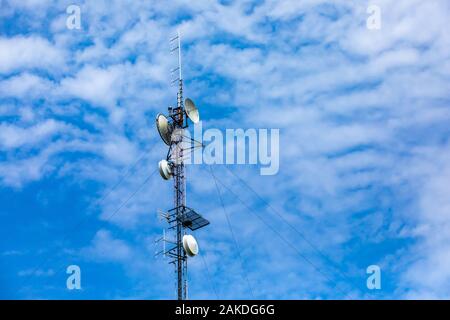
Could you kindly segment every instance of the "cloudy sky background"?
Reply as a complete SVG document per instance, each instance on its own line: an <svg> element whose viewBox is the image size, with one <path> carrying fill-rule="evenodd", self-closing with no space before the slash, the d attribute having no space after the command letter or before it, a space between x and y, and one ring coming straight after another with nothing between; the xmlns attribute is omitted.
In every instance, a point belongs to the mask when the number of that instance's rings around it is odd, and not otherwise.
<svg viewBox="0 0 450 320"><path fill-rule="evenodd" d="M447 0L304 1L104 1L0 0L0 216L0 298L93 298L104 299L127 298L158 299L175 297L175 277L168 261L152 256L159 248L153 242L161 236L164 223L158 220L157 211L171 208L171 185L152 172L167 152L154 127L154 116L176 102L176 88L170 86L170 70L177 64L167 42L180 28L183 38L185 93L199 104L204 128L280 128L280 172L274 176L260 176L258 166L213 166L241 253L241 263L207 165L189 167L188 203L211 221L211 226L196 233L202 256L189 260L190 298L330 299L361 298L450 298L450 125L450 35L448 31L450 4ZM382 268L382 290L371 291L366 288L366 267L375 264ZM80 265L82 290L67 291L65 268L72 264ZM379 31L366 29L367 9L371 3L381 7L382 26ZM80 5L82 30L68 30L66 8L73 3ZM245 180L261 197L252 192L233 173Z"/></svg>

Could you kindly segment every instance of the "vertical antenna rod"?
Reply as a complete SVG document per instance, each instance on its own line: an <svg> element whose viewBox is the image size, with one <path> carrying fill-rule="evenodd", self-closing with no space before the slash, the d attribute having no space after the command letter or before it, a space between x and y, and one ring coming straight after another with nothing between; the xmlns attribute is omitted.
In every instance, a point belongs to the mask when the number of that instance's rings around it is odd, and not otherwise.
<svg viewBox="0 0 450 320"><path fill-rule="evenodd" d="M184 119L183 90L181 55L181 40L179 31L177 31L178 43L179 90L177 96L177 114L175 123L178 134L174 142L175 144L175 174L174 178L175 197L174 202L176 210L177 222L176 230L177 234L177 254L178 258L176 263L177 267L177 292L178 300L185 300L187 291L186 289L187 283L186 279L187 273L187 258L182 246L182 238L184 234L184 229L181 222L182 221L183 209L186 205L185 200L185 171L183 159L183 147L182 143Z"/></svg>
<svg viewBox="0 0 450 320"><path fill-rule="evenodd" d="M179 73L179 79L181 82L182 78L182 69L181 52L181 38L179 30L177 31L178 43L178 55Z"/></svg>

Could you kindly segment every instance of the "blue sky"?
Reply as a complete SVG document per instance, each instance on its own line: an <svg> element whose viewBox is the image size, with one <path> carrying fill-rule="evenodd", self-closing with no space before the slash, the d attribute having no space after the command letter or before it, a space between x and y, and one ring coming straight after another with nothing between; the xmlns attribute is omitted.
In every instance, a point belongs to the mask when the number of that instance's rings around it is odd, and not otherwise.
<svg viewBox="0 0 450 320"><path fill-rule="evenodd" d="M167 152L154 127L154 116L176 102L176 88L170 86L170 71L176 64L168 42L178 28L183 36L185 94L195 100L200 107L204 128L280 128L280 172L273 176L260 176L258 166L214 166L215 175L235 193L221 186L225 206L241 250L242 266L207 166L189 166L188 203L211 221L211 226L196 233L202 256L189 260L190 299L251 298L246 276L256 299L327 299L364 298L387 299L450 298L450 138L450 35L447 30L450 5L447 0L305 1L132 1L106 1L0 0L0 218L0 298L35 299L170 299L175 297L175 277L166 259L154 258L154 240L161 236L164 224L158 220L157 211L170 209L172 200L171 185L155 174L117 214L113 214L155 169ZM82 290L67 290L65 268L73 264L80 265ZM379 264L382 274L382 290L368 291L366 267ZM371 3L380 6L382 23L380 31L366 29L367 9ZM81 6L81 30L68 30L66 8L72 3ZM271 207L244 186L231 172L245 180ZM275 232L254 216L252 211L271 224ZM272 208L299 231L295 233Z"/></svg>

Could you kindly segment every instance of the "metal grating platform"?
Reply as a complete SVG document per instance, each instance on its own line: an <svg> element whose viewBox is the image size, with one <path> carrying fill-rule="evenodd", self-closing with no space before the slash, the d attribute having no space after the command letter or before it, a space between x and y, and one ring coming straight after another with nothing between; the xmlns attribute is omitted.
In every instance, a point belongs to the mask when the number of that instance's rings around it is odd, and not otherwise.
<svg viewBox="0 0 450 320"><path fill-rule="evenodd" d="M186 227L193 231L197 230L210 224L210 222L192 209L187 207L184 207L183 213L181 217L180 216L180 220L184 227Z"/></svg>

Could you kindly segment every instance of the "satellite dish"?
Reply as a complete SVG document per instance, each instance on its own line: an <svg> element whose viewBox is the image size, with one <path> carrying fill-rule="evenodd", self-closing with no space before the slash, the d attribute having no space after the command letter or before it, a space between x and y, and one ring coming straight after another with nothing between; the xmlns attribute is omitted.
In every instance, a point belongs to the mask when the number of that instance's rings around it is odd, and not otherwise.
<svg viewBox="0 0 450 320"><path fill-rule="evenodd" d="M167 118L167 117L162 114L158 114L156 118L156 123L157 129L163 141L168 145L170 145L171 141L171 135L172 127Z"/></svg>
<svg viewBox="0 0 450 320"><path fill-rule="evenodd" d="M194 124L198 123L200 119L199 112L195 104L191 99L187 98L185 101L185 108L187 116L188 116Z"/></svg>
<svg viewBox="0 0 450 320"><path fill-rule="evenodd" d="M168 161L166 160L161 160L159 163L159 170L161 177L165 180L169 180L172 176L172 170Z"/></svg>
<svg viewBox="0 0 450 320"><path fill-rule="evenodd" d="M188 256L192 257L198 254L199 250L197 242L193 236L191 235L184 235L182 240L183 244L183 247L185 251Z"/></svg>

